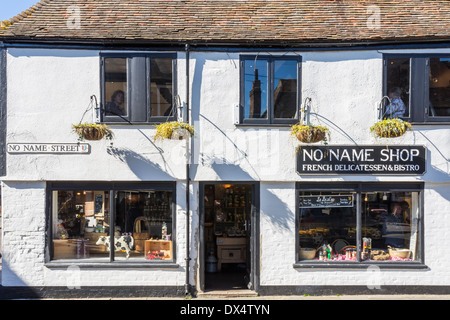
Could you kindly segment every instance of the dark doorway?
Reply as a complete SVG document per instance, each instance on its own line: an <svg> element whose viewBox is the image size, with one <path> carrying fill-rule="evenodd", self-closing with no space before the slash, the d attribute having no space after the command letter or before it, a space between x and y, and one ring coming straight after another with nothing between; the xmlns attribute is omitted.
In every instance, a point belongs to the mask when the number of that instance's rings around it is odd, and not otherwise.
<svg viewBox="0 0 450 320"><path fill-rule="evenodd" d="M202 242L204 267L203 290L228 290L251 289L252 268L251 257L252 252L251 243L251 227L252 213L254 209L254 185L241 183L219 184L204 184L203 193L203 237Z"/></svg>

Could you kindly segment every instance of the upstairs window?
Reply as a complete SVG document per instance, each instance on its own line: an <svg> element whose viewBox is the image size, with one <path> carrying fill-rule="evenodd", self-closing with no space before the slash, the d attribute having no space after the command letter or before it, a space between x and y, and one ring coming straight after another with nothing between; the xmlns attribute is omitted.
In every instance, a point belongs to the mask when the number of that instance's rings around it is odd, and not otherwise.
<svg viewBox="0 0 450 320"><path fill-rule="evenodd" d="M255 124L292 124L297 122L298 116L297 111L300 97L299 80L301 57L278 57L256 56L243 56L241 59L241 92L240 115L240 123Z"/></svg>
<svg viewBox="0 0 450 320"><path fill-rule="evenodd" d="M161 54L156 55L105 55L101 57L102 75L102 122L149 123L172 121L176 119L176 112L174 103L175 89L176 60L175 55Z"/></svg>
<svg viewBox="0 0 450 320"><path fill-rule="evenodd" d="M385 55L385 70L384 95L389 96L391 103L386 103L383 112L383 118L392 118L397 117L412 122L420 123L441 122L450 122L450 55Z"/></svg>

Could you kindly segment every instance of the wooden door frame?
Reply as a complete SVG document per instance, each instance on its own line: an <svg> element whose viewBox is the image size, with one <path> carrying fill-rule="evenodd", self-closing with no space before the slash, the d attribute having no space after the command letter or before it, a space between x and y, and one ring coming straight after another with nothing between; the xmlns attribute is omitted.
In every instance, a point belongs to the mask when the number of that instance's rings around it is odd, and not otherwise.
<svg viewBox="0 0 450 320"><path fill-rule="evenodd" d="M224 184L239 185L252 185L252 206L250 212L251 216L250 251L251 256L250 260L251 264L250 269L250 277L251 289L258 293L260 278L259 276L260 272L259 268L260 264L260 236L260 183L255 181L203 181L199 183L199 251L198 282L200 291L205 292L205 274L206 270L204 232L205 212L204 207L205 185L220 185Z"/></svg>

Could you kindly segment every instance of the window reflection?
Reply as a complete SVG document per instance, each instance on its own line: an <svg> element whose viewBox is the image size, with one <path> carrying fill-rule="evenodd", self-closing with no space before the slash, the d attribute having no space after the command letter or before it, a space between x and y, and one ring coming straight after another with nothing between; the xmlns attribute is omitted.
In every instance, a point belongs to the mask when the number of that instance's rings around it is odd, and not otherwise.
<svg viewBox="0 0 450 320"><path fill-rule="evenodd" d="M127 104L126 100L127 90L127 59L123 58L105 58L105 97L107 102L105 106L105 114L108 116L127 116Z"/></svg>
<svg viewBox="0 0 450 320"><path fill-rule="evenodd" d="M410 85L410 58L389 58L387 61L387 94L390 100L390 103L386 102L384 113L382 118L396 118L409 117Z"/></svg>
<svg viewBox="0 0 450 320"><path fill-rule="evenodd" d="M150 63L150 86L151 116L174 116L175 110L172 109L173 98L172 77L172 58L151 58Z"/></svg>
<svg viewBox="0 0 450 320"><path fill-rule="evenodd" d="M376 260L403 261L417 260L418 228L418 192L371 192L362 194L362 236L371 240L371 248L364 257L364 251L362 258Z"/></svg>
<svg viewBox="0 0 450 320"><path fill-rule="evenodd" d="M327 260L342 261L340 260L352 261L356 261L356 199L354 193L322 192L300 192L299 241L299 260ZM349 253L346 259L347 250Z"/></svg>
<svg viewBox="0 0 450 320"><path fill-rule="evenodd" d="M437 117L450 116L450 58L430 58L429 92L429 116L433 117Z"/></svg>
<svg viewBox="0 0 450 320"><path fill-rule="evenodd" d="M98 259L109 262L109 248L114 246L115 252L114 257L115 261L140 261L173 260L172 238L173 230L172 211L173 207L171 191L142 190L138 191L116 191L115 199L114 244L110 246L110 238L112 230L110 224L109 191L75 190L71 191L53 191L53 198L52 218L53 224L53 259Z"/></svg>
<svg viewBox="0 0 450 320"><path fill-rule="evenodd" d="M245 118L268 118L267 109L267 95L268 67L267 61L263 60L245 60L245 82L244 86L245 98Z"/></svg>
<svg viewBox="0 0 450 320"><path fill-rule="evenodd" d="M311 192L301 191L299 195L299 242L298 255L300 261L328 261L339 262L378 261L395 262L416 261L420 259L419 242L419 192L393 191L361 192L361 219L360 230L358 230L356 200L357 192ZM359 245L360 251L356 250Z"/></svg>
<svg viewBox="0 0 450 320"><path fill-rule="evenodd" d="M281 60L275 61L274 68L274 114L275 118L294 118L296 113L297 99L297 61L286 61Z"/></svg>

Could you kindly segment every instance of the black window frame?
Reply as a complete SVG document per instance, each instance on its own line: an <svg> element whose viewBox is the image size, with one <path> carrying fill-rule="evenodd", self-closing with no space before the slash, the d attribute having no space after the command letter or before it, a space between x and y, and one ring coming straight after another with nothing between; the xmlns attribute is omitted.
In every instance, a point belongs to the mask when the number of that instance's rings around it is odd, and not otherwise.
<svg viewBox="0 0 450 320"><path fill-rule="evenodd" d="M370 266L376 266L382 269L426 269L425 261L424 244L424 183L420 182L297 182L295 192L295 203L296 207L295 212L295 259L294 268L325 268L346 269L350 268L361 269L365 269ZM306 191L322 191L345 192L355 192L356 202L356 223L357 231L356 235L357 261L346 262L344 261L305 261L299 260L299 252L300 237L299 233L300 229L299 222L300 217L299 202L299 193ZM418 192L419 208L418 226L419 230L418 249L418 253L419 257L417 261L367 261L361 260L362 236L361 237L362 222L361 205L362 201L361 197L361 193L373 191L400 192Z"/></svg>
<svg viewBox="0 0 450 320"><path fill-rule="evenodd" d="M157 124L177 120L176 96L177 96L177 53L100 53L100 83L101 93L100 106L101 110L100 115L100 122L110 124ZM151 116L150 85L151 81L150 66L150 58L172 58L172 102L173 114L170 116ZM109 58L124 58L127 62L127 92L126 96L128 112L126 116L107 116L105 113L106 102L105 89L105 59ZM134 115L133 111L140 114L140 116ZM136 92L142 92L137 95Z"/></svg>
<svg viewBox="0 0 450 320"><path fill-rule="evenodd" d="M144 268L178 268L176 246L176 186L176 182L114 182L110 183L106 182L48 182L46 188L46 250L46 259L45 266L51 268L53 267L58 268L75 265L81 268L107 268L112 267L127 268L131 267ZM143 261L143 262L123 260L115 260L115 251L110 249L108 261L91 261L88 259L75 259L53 260L53 216L52 211L53 191L62 191L83 190L90 191L109 190L109 197L110 201L115 198L116 192L125 190L140 191L144 190L163 191L172 191L172 260L167 260ZM115 217L115 210L111 208L110 217L110 225L114 227ZM109 235L114 241L114 228L112 228Z"/></svg>
<svg viewBox="0 0 450 320"><path fill-rule="evenodd" d="M450 124L450 116L446 117L429 117L428 112L430 107L429 92L429 78L430 58L434 58L443 57L450 58L450 53L435 53L431 54L419 53L415 54L399 53L391 53L387 54L383 54L383 96L387 96L387 76L388 58L410 58L410 80L409 87L410 92L408 105L409 107L409 117L402 117L403 120L416 124Z"/></svg>
<svg viewBox="0 0 450 320"><path fill-rule="evenodd" d="M292 125L298 123L300 114L299 109L301 98L301 79L302 57L298 55L294 56L252 55L240 55L240 90L239 113L239 124L271 126L269 125ZM267 105L268 117L267 119L245 118L245 60L265 60L268 64L268 71L267 69L268 76L267 87L268 100ZM275 61L297 61L297 83L296 112L295 117L291 119L285 118L274 118L274 91L273 87L274 81L274 67Z"/></svg>

